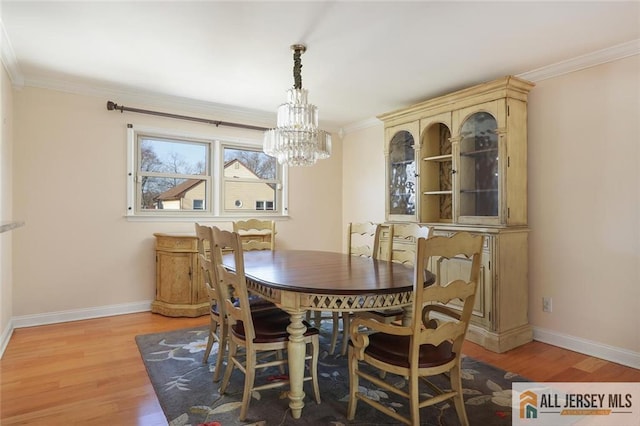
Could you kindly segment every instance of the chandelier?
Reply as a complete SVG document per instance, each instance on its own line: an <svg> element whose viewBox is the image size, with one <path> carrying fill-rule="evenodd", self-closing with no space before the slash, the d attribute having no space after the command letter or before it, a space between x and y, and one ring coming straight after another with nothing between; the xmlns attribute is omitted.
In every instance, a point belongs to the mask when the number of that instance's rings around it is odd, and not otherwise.
<svg viewBox="0 0 640 426"><path fill-rule="evenodd" d="M301 69L301 56L306 50L306 46L299 44L291 45L294 62L293 72L294 78L294 87L287 90L287 102L280 105L277 112L277 127L266 131L264 135L263 150L267 155L277 158L279 163L294 166L307 166L315 164L317 160L329 158L331 154L331 136L328 132L318 129L318 112L316 106L307 102L307 90L302 88Z"/></svg>

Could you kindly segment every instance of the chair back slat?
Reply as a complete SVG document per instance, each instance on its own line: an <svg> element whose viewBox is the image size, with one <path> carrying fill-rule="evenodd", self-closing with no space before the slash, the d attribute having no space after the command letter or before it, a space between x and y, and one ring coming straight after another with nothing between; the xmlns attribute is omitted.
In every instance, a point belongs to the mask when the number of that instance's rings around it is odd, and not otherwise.
<svg viewBox="0 0 640 426"><path fill-rule="evenodd" d="M417 242L419 238L429 238L432 233L432 227L415 223L394 223L385 225L388 229L389 237L385 242L384 251L386 256L384 260L389 260L398 263L404 264L408 266L413 266L415 262L417 250Z"/></svg>
<svg viewBox="0 0 640 426"><path fill-rule="evenodd" d="M467 232L459 232L450 237L439 236L427 238L419 238L417 245L417 263L415 269L414 294L414 307L412 357L418 358L419 345L426 344L438 345L446 340L452 343L454 353L460 352L473 310L480 269L484 238ZM458 259L462 261L470 262L470 267L465 270L466 276L457 276L444 284L440 276L434 284L424 287L426 269L435 272L432 267L443 259ZM462 307L449 305L452 300L461 300Z"/></svg>
<svg viewBox="0 0 640 426"><path fill-rule="evenodd" d="M252 219L235 221L233 223L233 231L240 234L244 252L245 251L256 250L275 250L275 237L276 233L275 226L275 221L271 220L261 220L253 218Z"/></svg>
<svg viewBox="0 0 640 426"><path fill-rule="evenodd" d="M256 338L252 320L244 270L244 266L243 251L241 239L238 233L221 230L217 228L213 228L213 260L218 274L219 286L224 292L225 308L227 316L231 325L235 324L238 321L242 321L247 341L252 341ZM232 255L234 260L235 271L230 270L224 266L223 259L223 254Z"/></svg>
<svg viewBox="0 0 640 426"><path fill-rule="evenodd" d="M204 285L208 295L210 303L212 308L217 307L219 313L223 315L224 309L218 286L217 272L213 265L211 254L211 249L213 246L213 235L211 227L202 225L196 223L195 228L197 241L198 255L198 263L201 269Z"/></svg>
<svg viewBox="0 0 640 426"><path fill-rule="evenodd" d="M363 223L349 223L347 231L347 254L354 256L370 257L378 260L380 252L380 235L381 229L380 224L369 222Z"/></svg>

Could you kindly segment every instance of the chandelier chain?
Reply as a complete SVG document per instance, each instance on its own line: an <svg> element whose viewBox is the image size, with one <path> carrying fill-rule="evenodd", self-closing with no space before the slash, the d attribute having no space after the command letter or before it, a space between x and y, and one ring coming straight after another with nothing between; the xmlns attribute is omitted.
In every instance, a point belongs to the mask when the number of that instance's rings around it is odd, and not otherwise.
<svg viewBox="0 0 640 426"><path fill-rule="evenodd" d="M302 85L301 68L302 68L301 57L302 51L299 49L294 49L293 59L294 59L293 75L294 77L294 89L301 89Z"/></svg>

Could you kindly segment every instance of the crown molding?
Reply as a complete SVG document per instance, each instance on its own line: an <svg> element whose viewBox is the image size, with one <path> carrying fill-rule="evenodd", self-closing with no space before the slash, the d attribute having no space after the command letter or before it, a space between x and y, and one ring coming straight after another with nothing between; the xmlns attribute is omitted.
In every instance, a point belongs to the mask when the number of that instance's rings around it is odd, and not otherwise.
<svg viewBox="0 0 640 426"><path fill-rule="evenodd" d="M585 69L591 67L618 60L631 56L640 54L640 39L636 39L607 48L566 60L517 75L517 77L533 82L536 82Z"/></svg>
<svg viewBox="0 0 640 426"><path fill-rule="evenodd" d="M382 124L382 121L376 117L373 117L366 119L353 123L341 128L342 134L348 134L360 130L367 128L378 126Z"/></svg>
<svg viewBox="0 0 640 426"><path fill-rule="evenodd" d="M0 18L0 58L9 76L13 86L20 88L24 86L24 78L18 63L12 46L3 23Z"/></svg>

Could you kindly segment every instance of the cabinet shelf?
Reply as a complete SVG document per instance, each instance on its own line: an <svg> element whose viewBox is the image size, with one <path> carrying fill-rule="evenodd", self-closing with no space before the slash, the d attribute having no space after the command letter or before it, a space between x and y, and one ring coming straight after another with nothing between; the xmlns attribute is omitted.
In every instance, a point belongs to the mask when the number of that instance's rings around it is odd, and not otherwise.
<svg viewBox="0 0 640 426"><path fill-rule="evenodd" d="M423 192L423 195L451 195L453 191L449 190L441 190L439 191L427 191Z"/></svg>
<svg viewBox="0 0 640 426"><path fill-rule="evenodd" d="M489 154L496 153L498 152L498 148L487 148L485 149L480 149L472 151L461 152L459 155L463 157L466 156L470 157L485 156Z"/></svg>
<svg viewBox="0 0 640 426"><path fill-rule="evenodd" d="M444 155L432 156L423 158L424 161L443 162L452 161L452 154L448 154Z"/></svg>
<svg viewBox="0 0 640 426"><path fill-rule="evenodd" d="M462 193L495 193L499 190L496 188L492 188L494 189L480 189L464 190L459 191Z"/></svg>

